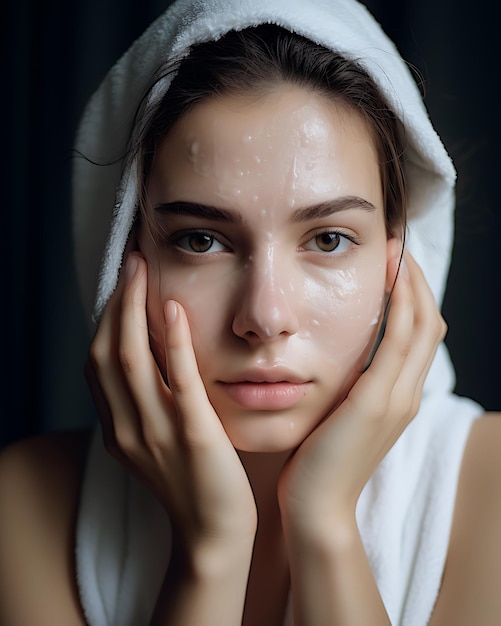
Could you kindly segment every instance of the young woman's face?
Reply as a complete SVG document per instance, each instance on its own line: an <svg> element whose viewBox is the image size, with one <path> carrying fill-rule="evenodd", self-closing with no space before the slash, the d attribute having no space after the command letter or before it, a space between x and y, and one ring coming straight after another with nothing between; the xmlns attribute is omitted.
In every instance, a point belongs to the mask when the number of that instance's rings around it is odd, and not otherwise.
<svg viewBox="0 0 501 626"><path fill-rule="evenodd" d="M187 313L199 369L210 400L236 448L248 451L285 451L295 448L345 396L363 368L374 343L388 288L394 276L387 275L387 261L398 254L397 241L387 239L380 178L375 148L363 120L355 113L301 87L283 86L261 97L225 96L198 105L174 126L156 152L147 188L151 225L141 225L138 244L148 263L148 315L152 347L165 376L162 309L169 298L181 302Z"/></svg>

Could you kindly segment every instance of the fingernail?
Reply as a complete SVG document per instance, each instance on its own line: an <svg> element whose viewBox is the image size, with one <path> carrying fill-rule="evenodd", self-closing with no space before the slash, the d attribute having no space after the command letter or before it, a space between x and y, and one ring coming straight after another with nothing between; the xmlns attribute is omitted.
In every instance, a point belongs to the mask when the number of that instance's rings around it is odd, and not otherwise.
<svg viewBox="0 0 501 626"><path fill-rule="evenodd" d="M131 280L135 274L138 266L138 261L137 256L133 254L129 254L126 263L125 274L127 281Z"/></svg>
<svg viewBox="0 0 501 626"><path fill-rule="evenodd" d="M174 324L177 318L178 310L176 302L172 300L168 300L165 306L165 320L167 325L170 326Z"/></svg>

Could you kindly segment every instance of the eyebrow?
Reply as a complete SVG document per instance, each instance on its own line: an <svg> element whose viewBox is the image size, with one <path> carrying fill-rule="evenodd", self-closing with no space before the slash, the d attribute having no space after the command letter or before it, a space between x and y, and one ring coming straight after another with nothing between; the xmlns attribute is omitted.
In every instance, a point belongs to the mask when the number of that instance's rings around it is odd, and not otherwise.
<svg viewBox="0 0 501 626"><path fill-rule="evenodd" d="M338 212L353 209L362 209L371 212L375 211L376 207L370 202L358 196L343 196L338 198L302 208L296 209L289 220L293 223L299 223L322 218L327 217ZM176 201L167 203L160 203L154 206L154 210L162 213L196 217L202 219L235 224L239 224L243 221L242 217L239 213L234 211L198 203L182 201Z"/></svg>
<svg viewBox="0 0 501 626"><path fill-rule="evenodd" d="M303 208L298 209L292 214L291 221L294 223L298 223L327 217L338 212L353 209L362 209L373 213L377 209L372 203L358 196L343 196L338 198Z"/></svg>
<svg viewBox="0 0 501 626"><path fill-rule="evenodd" d="M242 223L242 217L237 213L233 211L197 203L181 201L157 204L153 209L162 213L191 216L214 221L233 223Z"/></svg>

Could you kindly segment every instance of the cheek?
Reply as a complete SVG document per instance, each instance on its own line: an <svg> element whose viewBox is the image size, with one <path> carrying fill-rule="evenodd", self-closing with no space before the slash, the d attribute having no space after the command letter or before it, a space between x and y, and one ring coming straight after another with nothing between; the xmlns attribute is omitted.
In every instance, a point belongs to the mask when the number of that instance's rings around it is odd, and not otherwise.
<svg viewBox="0 0 501 626"><path fill-rule="evenodd" d="M326 359L349 367L365 354L374 341L383 311L386 267L382 263L370 271L344 270L332 271L325 282L311 281L305 288L305 304L302 312L301 329L302 338L309 340L320 346Z"/></svg>
<svg viewBox="0 0 501 626"><path fill-rule="evenodd" d="M163 336L164 330L164 317L163 310L167 300L172 299L180 303L186 311L190 326L192 340L196 353L210 351L220 345L224 330L229 323L227 313L228 307L226 301L232 292L232 286L238 279L234 273L227 272L222 275L208 277L207 272L195 267L181 270L177 268L171 271L156 261L148 265L148 294L147 303L149 328L152 347L159 364L164 362Z"/></svg>
<svg viewBox="0 0 501 626"><path fill-rule="evenodd" d="M375 340L384 304L386 266L381 263L374 266L347 270L330 270L290 283L288 291L299 320L299 331L292 341L294 359L299 352L309 361L322 363L338 376L340 372L345 372L348 377L354 368L361 367ZM186 311L190 324L193 344L201 369L206 370L208 356L211 363L214 355L230 345L226 343L231 335L233 295L239 284L239 273L227 271L222 275L208 277L206 272L195 267L170 272L167 268L151 263L148 270L148 316L152 349L165 376L163 339L164 327L163 307L168 299L174 299L182 304Z"/></svg>

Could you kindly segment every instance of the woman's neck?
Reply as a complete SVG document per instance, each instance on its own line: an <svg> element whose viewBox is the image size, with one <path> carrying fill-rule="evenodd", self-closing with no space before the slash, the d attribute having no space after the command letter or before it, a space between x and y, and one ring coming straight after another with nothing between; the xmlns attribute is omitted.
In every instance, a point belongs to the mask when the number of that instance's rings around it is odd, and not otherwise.
<svg viewBox="0 0 501 626"><path fill-rule="evenodd" d="M258 525L250 574L248 584L245 612L243 626L274 626L283 623L285 608L289 591L289 567L283 537L277 494L277 484L282 469L290 454L240 453L240 458L246 470L253 490L258 512Z"/></svg>
<svg viewBox="0 0 501 626"><path fill-rule="evenodd" d="M277 495L277 487L279 478L283 467L290 455L290 452L276 453L259 453L243 452L239 451L239 455L242 463L247 473L254 495L260 519L266 518L270 515L279 515Z"/></svg>

